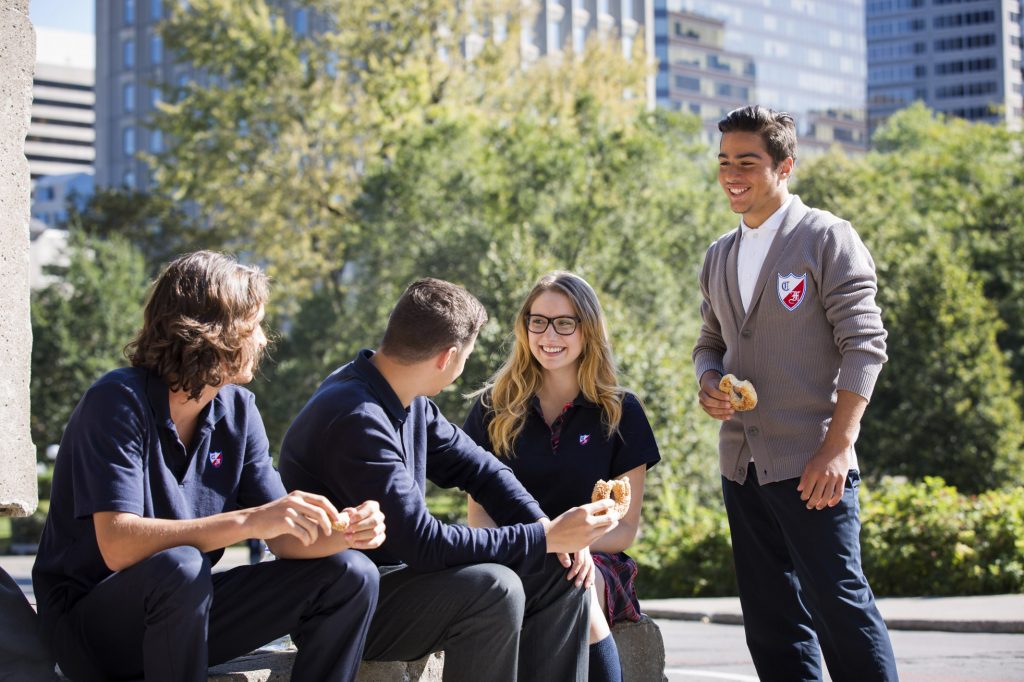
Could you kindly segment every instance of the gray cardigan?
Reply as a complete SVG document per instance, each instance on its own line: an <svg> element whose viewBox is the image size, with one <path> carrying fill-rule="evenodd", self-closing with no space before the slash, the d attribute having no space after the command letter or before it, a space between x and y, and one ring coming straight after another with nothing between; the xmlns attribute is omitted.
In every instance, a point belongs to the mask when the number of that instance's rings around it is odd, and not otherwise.
<svg viewBox="0 0 1024 682"><path fill-rule="evenodd" d="M721 424L719 446L721 475L742 484L752 455L761 484L798 477L823 441L832 417L838 389L851 391L869 400L886 354L886 335L875 299L877 284L873 259L850 223L824 211L808 208L795 196L761 268L748 313L743 313L736 270L740 231L739 227L721 237L708 248L700 277L703 324L692 355L698 380L709 369L751 380L760 398L756 407ZM855 452L850 469L858 469Z"/></svg>

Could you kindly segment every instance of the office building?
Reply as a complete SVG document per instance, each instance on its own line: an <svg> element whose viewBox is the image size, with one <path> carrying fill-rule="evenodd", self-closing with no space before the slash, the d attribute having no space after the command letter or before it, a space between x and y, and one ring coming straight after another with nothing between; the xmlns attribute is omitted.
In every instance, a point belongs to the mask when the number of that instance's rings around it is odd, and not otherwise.
<svg viewBox="0 0 1024 682"><path fill-rule="evenodd" d="M837 145L853 153L866 149L864 0L782 0L768 4L762 0L654 0L655 55L659 61L656 92L658 106L699 114L710 136L715 137L717 119L735 107L756 102L795 115L802 153L812 153Z"/></svg>
<svg viewBox="0 0 1024 682"><path fill-rule="evenodd" d="M95 119L94 69L94 43L91 35L59 30L41 28L36 31L37 45L30 127L25 142L25 152L33 181L44 176L92 172L94 159Z"/></svg>
<svg viewBox="0 0 1024 682"><path fill-rule="evenodd" d="M143 189L149 185L150 175L145 163L136 157L139 152L159 153L165 144L159 132L147 129L146 122L162 96L162 85L180 85L197 76L187 64L175 62L165 50L157 26L166 16L166 0L98 0L96 4L96 183L98 187L121 187ZM642 54L653 55L653 34L647 30L653 19L651 0L539 0L536 11L523 32L523 51L528 61L546 55L578 50L591 35L611 35L622 38L624 50L632 54L636 40L644 40ZM323 18L305 8L287 9L286 19L295 32L302 34L316 33L325 29ZM463 48L470 52L487 38L482 33L466 36ZM654 83L653 77L648 86L648 100L653 101Z"/></svg>
<svg viewBox="0 0 1024 682"><path fill-rule="evenodd" d="M1021 6L1019 0L867 0L868 126L872 132L893 113L915 101L921 101L934 110L970 120L1005 124L1019 128L1022 119L1021 66Z"/></svg>

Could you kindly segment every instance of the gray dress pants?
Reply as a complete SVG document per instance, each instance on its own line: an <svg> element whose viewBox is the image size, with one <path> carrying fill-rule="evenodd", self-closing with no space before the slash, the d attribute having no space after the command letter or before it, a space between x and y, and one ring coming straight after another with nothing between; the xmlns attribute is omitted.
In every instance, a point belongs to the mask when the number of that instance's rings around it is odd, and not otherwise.
<svg viewBox="0 0 1024 682"><path fill-rule="evenodd" d="M541 572L522 576L499 564L474 564L421 574L407 568L381 576L380 595L367 640L363 659L380 661L415 660L435 651L445 651L444 682L516 682L586 682L588 675L588 653L589 603L586 590L565 579L566 571L550 553Z"/></svg>

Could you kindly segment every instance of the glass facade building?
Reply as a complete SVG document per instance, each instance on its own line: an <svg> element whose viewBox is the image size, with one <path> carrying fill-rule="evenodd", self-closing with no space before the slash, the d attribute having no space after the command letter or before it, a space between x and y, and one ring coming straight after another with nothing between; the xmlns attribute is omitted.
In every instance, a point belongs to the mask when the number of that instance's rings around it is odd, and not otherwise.
<svg viewBox="0 0 1024 682"><path fill-rule="evenodd" d="M720 116L742 103L760 103L795 115L802 150L811 151L837 144L853 152L866 149L865 103L866 99L865 18L864 0L781 0L769 4L761 0L654 0L655 55L659 62L656 84L657 105L699 113L709 132L716 131L715 124ZM683 92L679 84L693 86L692 81L679 81L679 75L700 78L700 92L721 93L716 99L699 101ZM685 73L688 62L692 69L696 51L703 53L702 74ZM703 22L707 29L686 30ZM683 45L688 40L696 45Z"/></svg>
<svg viewBox="0 0 1024 682"><path fill-rule="evenodd" d="M921 101L936 111L971 120L1020 126L1022 118L1021 67L1021 5L1019 0L868 0L866 10L869 127L872 132L893 113L915 101Z"/></svg>

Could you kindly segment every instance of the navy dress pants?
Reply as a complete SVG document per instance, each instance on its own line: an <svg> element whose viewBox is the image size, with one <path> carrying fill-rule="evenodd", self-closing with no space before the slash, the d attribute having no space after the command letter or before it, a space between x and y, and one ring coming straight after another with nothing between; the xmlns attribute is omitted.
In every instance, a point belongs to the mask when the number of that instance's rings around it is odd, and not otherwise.
<svg viewBox="0 0 1024 682"><path fill-rule="evenodd" d="M274 560L212 574L209 559L194 547L176 547L156 554L107 578L57 619L50 638L61 672L76 681L112 681L144 678L148 682L193 682L207 679L207 667L238 657L290 632L299 650L291 678L297 682L349 681L355 679L378 594L379 574L374 564L360 552L349 550L323 559L301 560Z"/></svg>
<svg viewBox="0 0 1024 682"><path fill-rule="evenodd" d="M861 566L858 493L859 473L850 471L841 503L831 508L808 511L797 490L799 478L759 485L755 466L750 464L744 485L722 478L725 505L728 515L746 639L761 682L821 681L822 673L819 646L834 682L897 681L898 677L890 639Z"/></svg>
<svg viewBox="0 0 1024 682"><path fill-rule="evenodd" d="M407 568L382 576L380 602L370 630L365 654L366 660L414 660L436 651L445 651L444 682L587 682L588 671L589 592L565 579L567 571L552 554L548 554L542 571L521 576L503 565L485 563L469 565L421 574Z"/></svg>

